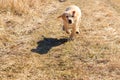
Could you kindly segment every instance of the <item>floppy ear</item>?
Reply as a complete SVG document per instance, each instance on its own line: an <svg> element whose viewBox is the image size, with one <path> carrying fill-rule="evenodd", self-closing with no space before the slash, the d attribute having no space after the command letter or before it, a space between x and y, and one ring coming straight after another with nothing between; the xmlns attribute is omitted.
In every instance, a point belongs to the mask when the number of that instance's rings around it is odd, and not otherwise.
<svg viewBox="0 0 120 80"><path fill-rule="evenodd" d="M60 18L64 15L61 15L56 18Z"/></svg>
<svg viewBox="0 0 120 80"><path fill-rule="evenodd" d="M73 18L75 15L75 11L73 11L72 14Z"/></svg>

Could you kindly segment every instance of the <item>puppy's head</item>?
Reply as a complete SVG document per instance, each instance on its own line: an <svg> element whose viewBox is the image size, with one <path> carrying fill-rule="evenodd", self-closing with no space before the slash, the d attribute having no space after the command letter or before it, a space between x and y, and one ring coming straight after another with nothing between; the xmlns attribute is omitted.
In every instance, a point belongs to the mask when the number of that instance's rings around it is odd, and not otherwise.
<svg viewBox="0 0 120 80"><path fill-rule="evenodd" d="M57 18L62 18L63 20L69 24L74 24L75 20L74 21L75 11L73 11L71 15L71 13L66 13L68 12L64 13Z"/></svg>

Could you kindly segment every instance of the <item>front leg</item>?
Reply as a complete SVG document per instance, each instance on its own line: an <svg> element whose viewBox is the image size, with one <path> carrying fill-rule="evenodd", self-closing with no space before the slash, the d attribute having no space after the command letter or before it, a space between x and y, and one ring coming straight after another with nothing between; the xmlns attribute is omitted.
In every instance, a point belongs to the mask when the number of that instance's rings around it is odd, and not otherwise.
<svg viewBox="0 0 120 80"><path fill-rule="evenodd" d="M70 40L73 40L76 32L76 27L77 26L73 25L70 37Z"/></svg>
<svg viewBox="0 0 120 80"><path fill-rule="evenodd" d="M68 31L68 24L65 22L64 21L63 30L66 31L67 34L71 33Z"/></svg>

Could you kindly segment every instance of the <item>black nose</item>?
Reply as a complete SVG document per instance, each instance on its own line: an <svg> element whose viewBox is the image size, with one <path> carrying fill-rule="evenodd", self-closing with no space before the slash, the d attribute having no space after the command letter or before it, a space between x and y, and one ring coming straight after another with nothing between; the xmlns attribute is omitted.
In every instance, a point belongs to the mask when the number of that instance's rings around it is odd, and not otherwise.
<svg viewBox="0 0 120 80"><path fill-rule="evenodd" d="M72 20L68 20L69 24L73 23L72 22Z"/></svg>

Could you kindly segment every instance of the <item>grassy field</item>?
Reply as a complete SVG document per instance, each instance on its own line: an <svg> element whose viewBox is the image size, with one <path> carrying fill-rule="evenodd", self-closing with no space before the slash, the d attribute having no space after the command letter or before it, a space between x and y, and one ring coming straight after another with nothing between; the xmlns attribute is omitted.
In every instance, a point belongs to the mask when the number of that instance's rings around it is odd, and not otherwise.
<svg viewBox="0 0 120 80"><path fill-rule="evenodd" d="M120 21L120 0L67 0L64 2L59 2L59 0L0 0L0 80L119 80L120 78ZM80 34L76 36L75 41L67 41L66 38L69 37L62 29L62 20L56 18L64 11L66 7L73 4L74 4L80 7L82 11L82 21L80 27Z"/></svg>

